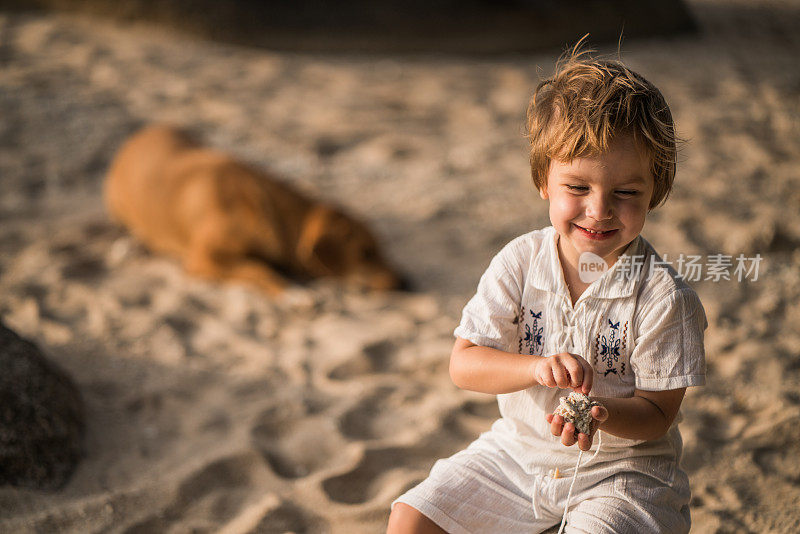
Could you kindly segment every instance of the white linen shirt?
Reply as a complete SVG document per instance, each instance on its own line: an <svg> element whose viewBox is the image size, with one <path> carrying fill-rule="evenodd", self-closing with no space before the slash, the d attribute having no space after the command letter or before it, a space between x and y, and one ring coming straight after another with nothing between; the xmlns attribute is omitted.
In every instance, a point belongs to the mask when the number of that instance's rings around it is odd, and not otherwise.
<svg viewBox="0 0 800 534"><path fill-rule="evenodd" d="M670 268L659 267L661 259L645 239L638 236L608 271L590 285L573 305L563 275L557 251L558 234L552 226L520 236L509 243L494 257L481 279L476 294L464 308L461 322L453 334L475 344L514 353L548 356L562 352L578 353L592 365L595 373L591 395L602 397L631 397L636 389L654 391L702 385L705 381L703 334L707 324L703 308L695 292ZM503 449L529 473L543 473L557 466L562 470L574 466L577 447L566 448L550 432L545 416L553 411L570 390L535 386L521 391L497 396L501 415L490 432ZM644 471L670 485L674 479L682 448L677 416L666 435L656 440L646 441L625 439L602 433L602 449L593 464L616 470Z"/></svg>

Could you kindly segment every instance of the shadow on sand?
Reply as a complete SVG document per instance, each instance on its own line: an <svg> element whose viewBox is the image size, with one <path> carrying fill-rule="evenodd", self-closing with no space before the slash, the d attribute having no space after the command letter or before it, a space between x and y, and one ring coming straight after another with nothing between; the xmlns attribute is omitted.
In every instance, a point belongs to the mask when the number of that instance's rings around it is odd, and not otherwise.
<svg viewBox="0 0 800 534"><path fill-rule="evenodd" d="M210 0L122 0L115 2L100 0L0 0L0 7L29 9L34 8L96 15L121 21L149 23L214 40L273 49L312 52L418 53L423 52L487 54L531 51L564 47L590 32L594 43L616 42L621 34L630 37L664 36L695 31L696 26L681 0L618 0L599 2L584 0L507 0L496 2L485 0L349 0L332 4L316 0L276 1L236 0L225 2Z"/></svg>

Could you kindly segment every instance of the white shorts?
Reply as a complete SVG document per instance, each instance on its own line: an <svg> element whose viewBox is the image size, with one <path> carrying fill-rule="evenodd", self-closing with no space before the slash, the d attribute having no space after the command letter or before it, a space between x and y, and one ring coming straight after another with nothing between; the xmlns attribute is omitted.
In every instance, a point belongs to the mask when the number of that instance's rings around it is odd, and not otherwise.
<svg viewBox="0 0 800 534"><path fill-rule="evenodd" d="M542 532L560 523L572 475L554 478L547 474L532 474L524 470L485 433L466 449L435 463L427 479L401 496L392 503L402 502L413 507L451 534L502 533L506 534ZM672 486L641 472L614 470L614 466L608 464L596 468L588 467L580 469L572 494L565 532L598 534L687 533L690 527L688 480L678 480ZM678 470L680 478L686 475Z"/></svg>

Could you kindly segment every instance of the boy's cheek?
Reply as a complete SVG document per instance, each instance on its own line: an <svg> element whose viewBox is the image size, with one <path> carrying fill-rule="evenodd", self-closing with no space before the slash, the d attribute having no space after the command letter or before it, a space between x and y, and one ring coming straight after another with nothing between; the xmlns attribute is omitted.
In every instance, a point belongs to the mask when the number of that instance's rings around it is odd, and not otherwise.
<svg viewBox="0 0 800 534"><path fill-rule="evenodd" d="M570 211L582 208L580 198L566 193L559 193L554 195L549 195L549 201L551 206L553 206L562 211Z"/></svg>
<svg viewBox="0 0 800 534"><path fill-rule="evenodd" d="M551 219L557 219L562 224L567 225L570 220L575 218L580 212L579 206L576 206L572 203L568 201L558 200L551 197L550 201L550 211Z"/></svg>

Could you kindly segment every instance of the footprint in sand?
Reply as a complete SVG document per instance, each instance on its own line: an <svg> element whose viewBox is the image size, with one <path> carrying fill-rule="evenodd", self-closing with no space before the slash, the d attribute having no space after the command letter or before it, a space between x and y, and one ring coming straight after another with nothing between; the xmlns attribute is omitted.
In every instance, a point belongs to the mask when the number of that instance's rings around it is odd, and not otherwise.
<svg viewBox="0 0 800 534"><path fill-rule="evenodd" d="M101 259L88 257L77 258L63 267L61 273L64 278L69 279L87 281L97 279L106 273L105 263Z"/></svg>
<svg viewBox="0 0 800 534"><path fill-rule="evenodd" d="M285 502L265 515L253 529L249 530L247 534L284 534L290 532L296 534L301 534L323 530L319 524L320 520L311 515L301 508L290 502Z"/></svg>
<svg viewBox="0 0 800 534"><path fill-rule="evenodd" d="M90 222L59 238L55 238L53 243L48 246L48 253L61 267L61 275L66 279L85 281L96 279L108 273L108 266L106 258L107 250L111 245L114 238L119 236L119 230L106 222Z"/></svg>
<svg viewBox="0 0 800 534"><path fill-rule="evenodd" d="M163 317L163 322L176 332L180 337L181 339L185 339L192 335L197 329L197 325L195 321L186 316L175 313L168 314Z"/></svg>
<svg viewBox="0 0 800 534"><path fill-rule="evenodd" d="M247 453L223 458L204 467L181 483L172 502L165 508L124 530L124 534L140 534L169 531L171 526L183 526L194 524L223 524L235 517L246 503L246 495L251 492L255 481L264 466L257 454Z"/></svg>
<svg viewBox="0 0 800 534"><path fill-rule="evenodd" d="M303 414L295 414L283 407L278 407L265 411L251 432L252 445L260 452L273 471L282 478L293 479L304 477L326 467L330 462L344 447L344 440L340 435L331 419L323 415L312 416L314 405L309 405L302 409ZM320 440L319 436L328 436Z"/></svg>
<svg viewBox="0 0 800 534"><path fill-rule="evenodd" d="M800 484L800 473L797 467L798 448L795 446L782 448L768 447L758 449L754 451L753 456L755 462L765 474L779 476L794 484Z"/></svg>
<svg viewBox="0 0 800 534"><path fill-rule="evenodd" d="M398 429L411 427L419 416L419 404L422 400L423 392L418 388L400 388L385 385L377 388L373 393L367 395L341 416L339 420L339 428L344 435L349 438L359 440L377 439L395 435Z"/></svg>
<svg viewBox="0 0 800 534"><path fill-rule="evenodd" d="M375 497L382 486L381 476L391 470L402 467L413 469L421 467L429 461L419 448L390 447L386 448L367 450L361 460L355 468L344 474L326 479L323 483L323 489L330 499L339 503L352 504L358 504L366 502Z"/></svg>
<svg viewBox="0 0 800 534"><path fill-rule="evenodd" d="M797 418L792 418L774 428L777 438L772 440L769 444L754 449L752 453L754 461L766 476L772 475L780 477L794 484L800 483L800 471L797 467L797 458L800 451L800 428L797 424Z"/></svg>
<svg viewBox="0 0 800 534"><path fill-rule="evenodd" d="M337 366L328 373L329 378L335 380L348 380L362 375L387 372L392 369L394 357L397 351L397 346L394 341L386 340L382 340L366 345L357 356Z"/></svg>
<svg viewBox="0 0 800 534"><path fill-rule="evenodd" d="M435 431L425 437L412 447L392 447L367 449L360 460L354 468L342 474L323 480L323 489L330 499L337 502L349 504L359 504L373 499L384 485L384 477L394 470L399 469L410 471L428 470L437 459L449 456L463 448L477 436L469 424L465 424L465 418L461 408L453 408L445 414Z"/></svg>

